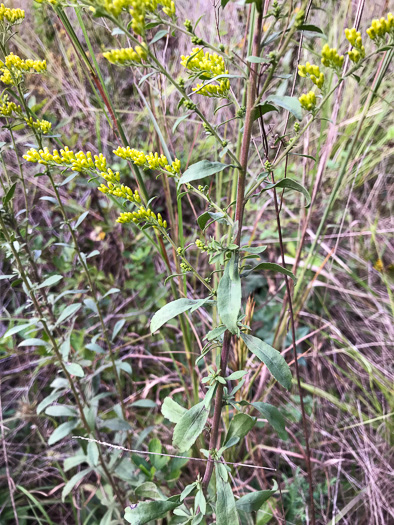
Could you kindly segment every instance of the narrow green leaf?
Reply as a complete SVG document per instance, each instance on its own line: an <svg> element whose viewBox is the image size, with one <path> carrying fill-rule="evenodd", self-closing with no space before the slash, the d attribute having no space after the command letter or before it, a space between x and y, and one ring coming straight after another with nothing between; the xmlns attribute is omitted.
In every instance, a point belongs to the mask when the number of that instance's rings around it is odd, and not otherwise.
<svg viewBox="0 0 394 525"><path fill-rule="evenodd" d="M217 495L216 502L216 521L217 525L239 525L239 520L234 497L230 484L222 478L219 467L222 465L215 464L216 484L216 491Z"/></svg>
<svg viewBox="0 0 394 525"><path fill-rule="evenodd" d="M148 399L141 399L134 402L129 405L130 407L149 408L154 408L158 405L152 400Z"/></svg>
<svg viewBox="0 0 394 525"><path fill-rule="evenodd" d="M15 192L16 187L17 183L15 182L9 189L6 194L3 198L3 206L6 207L9 202L12 198Z"/></svg>
<svg viewBox="0 0 394 525"><path fill-rule="evenodd" d="M233 335L239 333L239 329L237 325L238 316L241 306L241 282L238 269L238 259L234 254L227 264L223 275L219 283L217 293L217 302L218 312L222 322Z"/></svg>
<svg viewBox="0 0 394 525"><path fill-rule="evenodd" d="M246 275L252 272L262 270L268 270L281 273L281 274L286 275L291 278L296 282L296 278L293 273L280 265L275 263L265 262L257 265L252 269L245 272L243 275Z"/></svg>
<svg viewBox="0 0 394 525"><path fill-rule="evenodd" d="M31 346L46 346L49 344L48 343L40 339L36 338L30 338L21 342L18 346L18 347Z"/></svg>
<svg viewBox="0 0 394 525"><path fill-rule="evenodd" d="M173 437L173 445L181 451L188 451L202 432L208 419L209 411L205 406L204 401L202 401L191 408L184 413L174 428Z"/></svg>
<svg viewBox="0 0 394 525"><path fill-rule="evenodd" d="M166 323L173 318L187 311L193 307L200 300L189 299L185 298L181 298L171 302L167 304L154 314L151 321L150 328L152 334L159 329Z"/></svg>
<svg viewBox="0 0 394 525"><path fill-rule="evenodd" d="M294 97L286 96L270 95L264 102L271 102L292 113L298 120L302 121L302 108L298 98Z"/></svg>
<svg viewBox="0 0 394 525"><path fill-rule="evenodd" d="M265 187L262 191L268 191L269 189L276 188L292 189L303 194L306 200L305 208L309 208L311 201L311 197L309 193L302 185L295 181L286 177L285 179L282 179L274 184L270 184Z"/></svg>
<svg viewBox="0 0 394 525"><path fill-rule="evenodd" d="M177 403L170 397L166 397L162 405L161 410L163 416L173 423L178 423L187 410L183 407Z"/></svg>
<svg viewBox="0 0 394 525"><path fill-rule="evenodd" d="M85 374L82 367L79 364L75 363L69 363L65 364L65 367L70 374L77 377L84 377Z"/></svg>
<svg viewBox="0 0 394 525"><path fill-rule="evenodd" d="M6 331L2 338L5 338L11 336L24 330L28 328L32 328L32 323L26 323L24 324L15 326Z"/></svg>
<svg viewBox="0 0 394 525"><path fill-rule="evenodd" d="M268 63L270 62L268 58L253 56L248 56L245 60L251 63Z"/></svg>
<svg viewBox="0 0 394 525"><path fill-rule="evenodd" d="M224 214L219 212L209 212L207 211L202 214L197 218L197 222L201 230L204 231L208 225L215 221L220 222L226 222L227 224L227 221Z"/></svg>
<svg viewBox="0 0 394 525"><path fill-rule="evenodd" d="M53 406L49 406L45 411L45 414L55 417L75 417L77 416L77 412L75 408L70 406L64 405L51 405Z"/></svg>
<svg viewBox="0 0 394 525"><path fill-rule="evenodd" d="M238 437L241 442L251 429L252 429L256 422L256 418L254 418L244 413L235 414L230 423L229 429L226 436L225 444L233 437Z"/></svg>
<svg viewBox="0 0 394 525"><path fill-rule="evenodd" d="M85 211L87 212L82 213L76 222L73 226L73 228L75 231L78 227L84 220L88 215L89 213L89 211Z"/></svg>
<svg viewBox="0 0 394 525"><path fill-rule="evenodd" d="M183 174L179 181L179 185L182 184L189 183L195 180L199 180L217 173L230 166L219 162L214 162L206 160L203 160L190 166Z"/></svg>
<svg viewBox="0 0 394 525"><path fill-rule="evenodd" d="M117 322L114 327L111 339L113 342L120 331L123 327L126 321L127 320L123 319L118 321Z"/></svg>
<svg viewBox="0 0 394 525"><path fill-rule="evenodd" d="M53 432L49 438L48 443L48 445L52 445L63 439L65 437L69 435L72 431L78 424L78 420L71 420L73 421L68 421L58 426Z"/></svg>
<svg viewBox="0 0 394 525"><path fill-rule="evenodd" d="M67 496L77 484L78 483L87 475L93 470L89 467L79 472L72 477L66 484L63 489L62 494L62 500L64 503L64 501Z"/></svg>
<svg viewBox="0 0 394 525"><path fill-rule="evenodd" d="M87 448L87 456L91 467L96 467L99 463L99 450L97 444L94 442L89 442Z"/></svg>
<svg viewBox="0 0 394 525"><path fill-rule="evenodd" d="M155 43L169 34L167 29L164 29L157 32L149 43L151 45Z"/></svg>
<svg viewBox="0 0 394 525"><path fill-rule="evenodd" d="M274 406L270 404L261 402L255 402L251 404L253 405L271 425L276 431L281 439L284 440L288 440L288 435L285 428L285 422L284 418L278 409Z"/></svg>
<svg viewBox="0 0 394 525"><path fill-rule="evenodd" d="M36 410L37 414L39 414L54 401L58 399L60 396L64 394L64 391L58 390L57 390L53 392L48 396L41 401L37 406Z"/></svg>
<svg viewBox="0 0 394 525"><path fill-rule="evenodd" d="M258 338L247 334L241 334L241 337L250 351L258 357L267 367L276 380L286 389L290 391L292 380L292 375L289 367L285 360L278 350L277 350Z"/></svg>
<svg viewBox="0 0 394 525"><path fill-rule="evenodd" d="M57 283L64 278L60 275L54 275L44 280L41 284L36 287L36 289L40 289L42 288L51 286Z"/></svg>
<svg viewBox="0 0 394 525"><path fill-rule="evenodd" d="M274 488L270 490L266 490L253 492L247 494L236 501L236 506L237 510L249 513L258 511L263 504L277 491L278 487L276 482L274 480Z"/></svg>
<svg viewBox="0 0 394 525"><path fill-rule="evenodd" d="M267 246L258 246L254 247L250 246L241 246L240 251L245 252L252 254L260 254L264 252L267 248Z"/></svg>
<svg viewBox="0 0 394 525"><path fill-rule="evenodd" d="M61 314L56 323L56 327L57 326L70 317L76 314L76 312L82 307L81 303L76 303L68 306L63 310Z"/></svg>
<svg viewBox="0 0 394 525"><path fill-rule="evenodd" d="M125 520L133 525L143 525L150 522L164 517L166 513L176 508L181 504L179 500L172 501L168 500L163 501L143 502L138 504L133 508L127 507L125 510Z"/></svg>

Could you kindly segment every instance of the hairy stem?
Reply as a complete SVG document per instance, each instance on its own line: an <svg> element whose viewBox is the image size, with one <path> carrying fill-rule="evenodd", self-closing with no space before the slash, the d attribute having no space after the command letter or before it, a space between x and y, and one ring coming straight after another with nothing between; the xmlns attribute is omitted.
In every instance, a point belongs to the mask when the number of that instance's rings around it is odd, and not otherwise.
<svg viewBox="0 0 394 525"><path fill-rule="evenodd" d="M238 229L235 244L240 244L242 228L244 207L245 179L246 175L252 130L254 105L256 97L257 78L258 64L251 64L247 90L247 101L243 140L241 149L237 191L237 202L236 206L235 219L238 224ZM213 421L210 442L210 450L216 449L218 441L223 399L223 386L220 382L217 388L215 401ZM231 340L231 333L227 330L224 335L220 368L222 376L225 376L227 367ZM253 56L259 56L263 15L259 12L254 30L253 43ZM212 475L214 464L210 455L211 461L208 461L202 484L207 487Z"/></svg>

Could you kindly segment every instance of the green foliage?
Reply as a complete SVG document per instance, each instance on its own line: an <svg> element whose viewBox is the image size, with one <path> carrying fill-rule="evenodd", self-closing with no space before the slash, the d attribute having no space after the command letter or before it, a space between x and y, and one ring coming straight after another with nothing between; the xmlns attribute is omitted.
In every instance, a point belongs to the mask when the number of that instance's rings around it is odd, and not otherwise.
<svg viewBox="0 0 394 525"><path fill-rule="evenodd" d="M387 319L393 312L390 248L377 237L379 214L370 214L369 204L386 185L374 179L382 161L387 172L391 145L389 64L394 53L393 16L371 22L367 42L355 28L345 30L350 62L322 40L337 41L350 14L338 5L338 27L314 25L320 11L305 0L293 11L292 5L251 0L236 6L224 0L219 42L209 16L197 18L193 6L186 6L193 21L178 19L179 6L171 1L122 3L89 1L83 3L44 2L29 8L29 30L16 37L25 15L20 9L0 8L1 116L2 120L0 229L2 305L0 355L5 372L1 408L5 460L0 495L1 520L6 524L81 522L92 525L168 523L173 524L261 525L277 520L315 523L315 514L327 520L340 505L349 513L365 476L357 468L336 493L335 509L329 497L334 477L326 482L329 464L312 461L322 443L344 443L343 435L327 440L327 434L355 428L370 432L382 457L391 441L392 383L383 365L365 357L358 347L360 311L341 329L325 319L342 306L344 294L350 310L355 296L372 310L365 332L368 345L374 333L378 317ZM352 226L352 202L371 194L362 208L374 253L357 243L356 255L344 256L341 229ZM308 433L309 424L324 414L317 397L340 429L329 428L318 442L321 423ZM280 461L278 439L286 441L286 451L306 468L308 478L290 462ZM307 51L315 63L298 64L298 73L309 92L303 94L294 80L296 56L303 58ZM340 229L321 242L328 224L340 225ZM279 496L272 468L286 486ZM294 381L309 393L289 393ZM390 211L386 198L379 213L385 218ZM61 23L63 37L52 23L53 15ZM269 465L264 477L256 468L261 463ZM358 266L363 256L368 260L368 271ZM336 304L329 294L334 290L342 298ZM332 106L338 92L346 101ZM301 34L304 51L296 52ZM286 261L293 270L271 261ZM338 205L342 191L347 206Z"/></svg>

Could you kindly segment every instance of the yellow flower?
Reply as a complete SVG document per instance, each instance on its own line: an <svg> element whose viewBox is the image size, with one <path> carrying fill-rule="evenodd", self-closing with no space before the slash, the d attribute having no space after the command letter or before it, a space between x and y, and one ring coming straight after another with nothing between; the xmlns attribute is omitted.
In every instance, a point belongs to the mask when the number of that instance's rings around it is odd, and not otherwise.
<svg viewBox="0 0 394 525"><path fill-rule="evenodd" d="M322 50L322 57L321 61L324 66L329 67L336 69L341 69L344 61L344 55L339 55L336 48L330 48L328 44L325 44Z"/></svg>
<svg viewBox="0 0 394 525"><path fill-rule="evenodd" d="M354 28L350 29L346 28L345 31L345 37L354 48L348 52L349 57L352 62L357 63L363 58L365 57L365 49L362 43L361 33Z"/></svg>
<svg viewBox="0 0 394 525"><path fill-rule="evenodd" d="M314 92L310 91L309 93L301 95L299 99L301 106L305 109L309 111L313 110L316 105L316 96Z"/></svg>
<svg viewBox="0 0 394 525"><path fill-rule="evenodd" d="M181 64L186 68L194 72L200 72L204 74L204 78L208 79L212 79L220 75L228 74L223 57L215 53L205 52L201 49L197 47L192 49L192 53L187 56L181 55ZM220 79L218 84L215 83L199 84L192 90L201 95L210 97L225 98L228 94L230 87L230 83L228 79Z"/></svg>
<svg viewBox="0 0 394 525"><path fill-rule="evenodd" d="M25 72L29 72L32 70L38 73L45 71L47 66L46 64L46 60L41 61L37 60L28 59L24 60L19 57L11 52L5 59L5 63L0 60L0 71L2 75L0 79L4 84L11 85L20 82L22 79L22 74Z"/></svg>
<svg viewBox="0 0 394 525"><path fill-rule="evenodd" d="M0 22L2 22L7 21L10 25L14 25L19 23L22 22L25 17L25 11L18 8L17 9L13 9L5 7L3 3L0 6Z"/></svg>
<svg viewBox="0 0 394 525"><path fill-rule="evenodd" d="M378 40L383 38L388 33L393 33L394 27L394 17L392 13L388 13L386 21L383 16L380 20L374 19L371 24L370 28L367 29L367 35L373 40Z"/></svg>
<svg viewBox="0 0 394 525"><path fill-rule="evenodd" d="M298 65L298 72L299 76L304 77L309 76L313 83L320 89L321 89L324 83L325 78L323 72L321 72L319 66L310 64L308 61L305 65Z"/></svg>
<svg viewBox="0 0 394 525"><path fill-rule="evenodd" d="M120 147L116 150L113 151L114 154L126 160L128 160L139 166L144 167L147 169L162 169L173 175L180 173L181 166L179 160L175 159L170 166L168 159L163 154L161 155L152 152L147 155L141 151L134 149L127 147Z"/></svg>
<svg viewBox="0 0 394 525"><path fill-rule="evenodd" d="M127 65L131 63L141 63L141 61L147 59L147 52L145 48L141 46L136 46L135 49L131 48L116 49L103 53L104 58L106 58L110 63L120 65Z"/></svg>
<svg viewBox="0 0 394 525"><path fill-rule="evenodd" d="M33 128L42 133L45 134L49 133L51 129L52 124L49 122L45 120L41 120L37 119L35 122L32 117L29 118L25 118L26 123L29 127Z"/></svg>

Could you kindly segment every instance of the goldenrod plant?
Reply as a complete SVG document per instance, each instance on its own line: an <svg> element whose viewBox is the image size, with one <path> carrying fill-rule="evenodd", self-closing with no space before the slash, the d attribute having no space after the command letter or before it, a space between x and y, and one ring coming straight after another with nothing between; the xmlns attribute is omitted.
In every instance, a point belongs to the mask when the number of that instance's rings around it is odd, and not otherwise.
<svg viewBox="0 0 394 525"><path fill-rule="evenodd" d="M287 174L288 159L300 154L302 142L344 82L359 80L370 61L391 59L394 49L394 16L372 21L363 40L364 26L345 30L339 48L316 44L308 61L288 59L308 32L323 33L307 22L310 2L249 2L249 27L244 58L231 40L206 42L199 32L198 20L180 20L180 0L79 0L72 5L59 0L42 5L56 14L95 92L97 104L112 127L107 155L103 155L99 137L90 137L88 146L80 151L55 123L39 118L29 99L27 76L51 70L50 56L45 60L22 58L10 50L16 26L24 20L24 10L0 7L2 93L0 110L21 175L4 179L0 226L3 244L14 276L22 285L31 318L28 328L34 335L25 343L45 348L42 355L60 371L51 393L36 409L62 421L48 438L50 446L72 436L82 437L76 457L66 460L64 472L84 465L69 478L66 472L62 500L68 500L79 483L89 483L94 474L102 485L100 523L147 523L240 525L266 522L261 509L284 522L286 516L280 508L279 473L269 469L263 479L250 473L262 467L249 436L263 417L282 440L294 438L300 450L309 496L305 509L310 524L322 523L317 510L315 469L311 457L313 439L297 353L297 316L303 304L306 265L297 275L287 265L282 230L282 207L288 199L307 210L313 199L297 173ZM78 233L89 209L72 222L71 211L64 203L61 190L73 185L76 177L92 188L110 230L121 227L124 238L140 239L161 261L165 299L150 318L150 330L142 344L169 328L178 332L176 341L165 346L180 379L175 389L157 395L153 406L144 398L134 408L161 406L161 412L137 441L134 434L137 422L127 389L133 372L130 365L119 357L118 334L126 326L126 317L109 329L108 295L120 293L121 283L104 294L92 262L96 253L83 251ZM64 277L56 274L42 281L28 240L29 192L23 169L34 167L36 176L48 180L54 209L61 214L62 242L75 260L75 271L81 270L81 287L73 291L75 301L61 309L62 295L51 295L48 290ZM253 326L254 305L245 296L248 276L282 279L285 305L275 336L265 339ZM117 85L104 82L100 66L110 68L112 79L118 66L129 69L134 91L144 109L143 116L152 126L152 137L143 140L143 133L129 134L114 103ZM299 397L301 441L288 435L283 408L269 401L274 386L282 395L287 391ZM252 245L261 212L269 203L274 209L280 256L276 261L264 241ZM193 150L193 144L172 142L171 135L184 119L196 121L211 145L209 151ZM111 30L115 47L95 50L84 22L92 17ZM191 42L176 64L177 75L156 47L166 39L166 46L177 34ZM26 204L25 235L21 234L13 205L15 190L21 183ZM83 314L89 322L89 343L74 336L74 325ZM277 130L269 130L275 142L268 146L267 118L281 111L284 117ZM177 100L170 106L174 123L172 130L165 123L165 99L169 91ZM21 156L14 137L20 124L29 138ZM165 427L169 439L146 438L156 423ZM74 9L85 40L82 44L67 15ZM114 387L99 382L107 369L112 369ZM370 89L375 91L388 68L383 66ZM293 358L282 352L287 334ZM56 402L71 391L72 400L66 404ZM254 395L263 387L267 389L263 402ZM193 323L197 315L204 321L197 331ZM251 460L241 461L241 453L246 447ZM353 142L349 147L344 173L352 156ZM161 180L163 190L154 192L156 178ZM195 462L186 475L182 469L188 461ZM122 449L133 453L131 460L120 455ZM286 79L292 75L296 81L292 90ZM251 363L258 363L257 372L250 375ZM187 214L192 225L187 231L184 219ZM112 205L117 211L117 219L109 211ZM19 333L11 327L8 338ZM221 7L227 10L228 0L222 0ZM371 98L364 105L368 112Z"/></svg>

